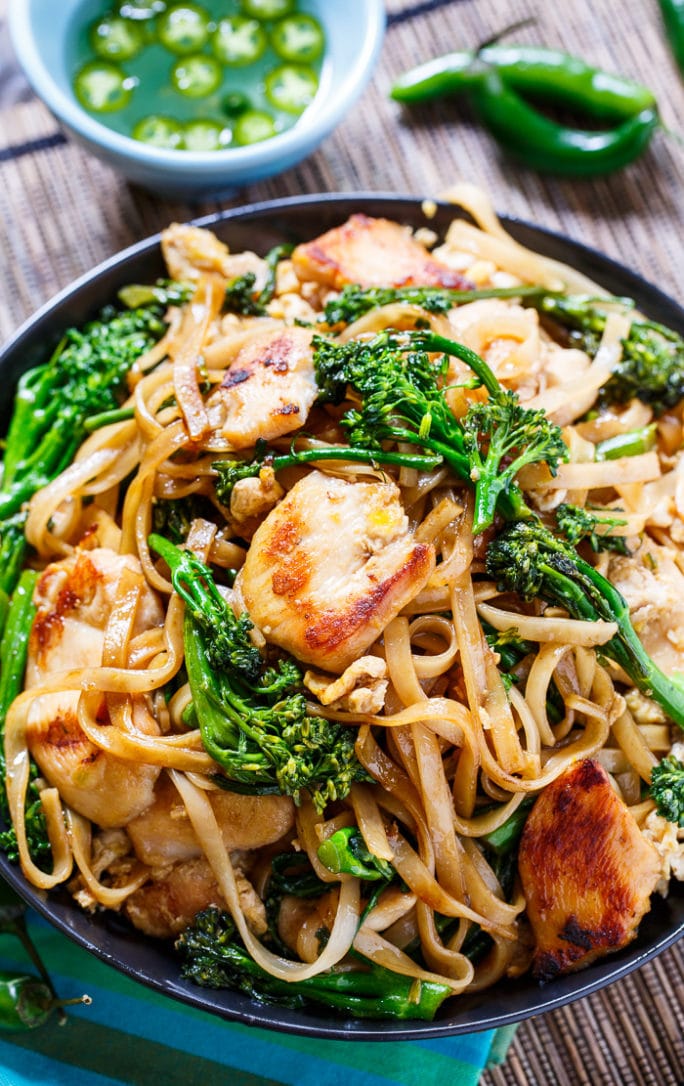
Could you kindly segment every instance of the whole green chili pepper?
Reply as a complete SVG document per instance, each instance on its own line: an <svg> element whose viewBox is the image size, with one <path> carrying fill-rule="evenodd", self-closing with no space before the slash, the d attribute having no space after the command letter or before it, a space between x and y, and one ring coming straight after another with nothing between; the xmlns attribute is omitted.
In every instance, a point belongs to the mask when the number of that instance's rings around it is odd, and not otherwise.
<svg viewBox="0 0 684 1086"><path fill-rule="evenodd" d="M446 95L467 93L484 123L505 149L538 170L572 176L590 176L615 170L629 163L643 151L659 123L656 101L650 89L622 77L604 72L562 51L535 46L503 45L495 42L473 51L455 52L422 65L402 75L391 90L392 98L407 103L422 102ZM527 98L575 110L593 122L602 122L610 127L602 129L571 128L550 119L538 110Z"/></svg>
<svg viewBox="0 0 684 1086"><path fill-rule="evenodd" d="M505 150L529 166L543 172L576 177L604 174L622 168L638 157L645 149L659 123L656 107L646 108L610 129L597 130L568 127L548 118L531 105L514 89L506 84L497 71L492 70L483 83L472 89L471 98L481 120Z"/></svg>
<svg viewBox="0 0 684 1086"><path fill-rule="evenodd" d="M0 971L0 1030L11 1031L33 1029L43 1024L56 1009L60 1013L60 1022L67 1020L62 1009L66 1006L80 1003L88 1005L92 1000L86 995L74 999L59 1000L43 962L28 932L26 922L26 904L4 880L0 880L0 935L7 934L17 936L41 977L10 971Z"/></svg>
<svg viewBox="0 0 684 1086"><path fill-rule="evenodd" d="M19 896L4 880L0 880L0 934L9 934L17 937L39 973L44 984L50 991L53 997L57 998L49 976L42 960L28 932L26 921L26 905Z"/></svg>
<svg viewBox="0 0 684 1086"><path fill-rule="evenodd" d="M92 1001L88 995L68 1000L56 999L51 989L41 980L33 976L11 971L0 971L0 1030L13 1031L31 1030L44 1024L55 1011L68 1005L81 1004L89 1005Z"/></svg>
<svg viewBox="0 0 684 1086"><path fill-rule="evenodd" d="M683 74L684 72L684 0L659 0L664 23L673 54Z"/></svg>
<svg viewBox="0 0 684 1086"><path fill-rule="evenodd" d="M519 92L564 106L590 109L592 117L608 120L625 119L656 103L649 89L630 80L592 67L583 60L559 50L538 46L495 43L475 50L454 52L431 60L408 71L397 80L390 93L395 100L409 103L422 102L460 92L482 83L490 69L495 68L507 84Z"/></svg>

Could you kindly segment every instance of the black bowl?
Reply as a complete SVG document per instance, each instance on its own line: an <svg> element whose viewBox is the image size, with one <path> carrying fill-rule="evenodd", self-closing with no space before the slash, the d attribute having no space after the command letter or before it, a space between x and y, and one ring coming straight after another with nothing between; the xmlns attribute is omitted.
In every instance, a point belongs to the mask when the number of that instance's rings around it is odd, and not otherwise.
<svg viewBox="0 0 684 1086"><path fill-rule="evenodd" d="M63 890L43 895L26 883L20 872L1 857L0 873L38 912L77 943L126 974L167 995L228 1019L302 1035L351 1040L425 1039L503 1026L557 1008L606 986L653 958L684 935L684 885L674 883L668 899L655 898L652 909L641 923L637 939L630 946L574 975L563 977L542 988L529 977L503 982L486 992L457 998L432 1022L362 1021L316 1010L293 1010L261 1005L238 993L199 988L179 978L179 960L170 945L142 938L114 914L100 913L93 916L83 913ZM199 224L211 227L235 251L250 249L263 253L280 242L305 240L345 220L354 211L389 217L415 227L427 225L441 233L458 212L448 205L440 205L434 218L426 219L419 198L373 194L329 195L287 199L249 206L199 220ZM66 327L85 321L114 298L119 287L132 282L150 282L164 273L158 237L149 238L125 250L73 284L42 309L21 328L0 355L0 378L6 388L12 387L24 369L44 360ZM614 294L632 296L644 313L684 334L684 309L631 271L583 245L530 224L503 219L504 224L518 241L553 258L569 263ZM9 397L3 406L5 426L10 408Z"/></svg>

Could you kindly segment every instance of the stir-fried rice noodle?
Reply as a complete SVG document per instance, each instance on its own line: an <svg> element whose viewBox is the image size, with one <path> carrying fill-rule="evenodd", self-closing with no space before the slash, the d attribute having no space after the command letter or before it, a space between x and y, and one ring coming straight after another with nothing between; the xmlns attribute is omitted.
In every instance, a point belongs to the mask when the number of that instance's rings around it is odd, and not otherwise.
<svg viewBox="0 0 684 1086"><path fill-rule="evenodd" d="M434 550L433 568L363 650L379 663L384 688L371 705L345 695L330 702L307 679L309 711L355 731L357 758L369 776L322 812L301 793L286 837L265 847L243 843L238 854L226 839L215 804L217 767L187 711L192 697L184 675L183 602L172 588L167 567L148 546L156 503L199 494L212 514L194 521L186 545L220 574L243 567L255 533L279 498L240 521L216 499L214 461L236 453L249 457L255 442L236 443L226 436L220 388L258 335L319 314L331 289L318 281L295 278L288 260L279 265L277 290L265 316L228 316L221 310L230 259L223 268L195 268L196 290L190 302L169 312L166 336L133 368L128 403L135 415L97 430L86 439L71 465L31 500L25 532L39 568L97 552L89 540L125 558L103 623L99 656L67 670L43 666L13 704L6 719L7 788L23 871L35 886L46 890L66 882L86 906L118 910L165 876L169 865L145 862L129 837L111 868L99 867L110 796L98 793L92 818L64 794L57 748L42 762L42 798L52 849L52 866L44 871L31 857L23 827L32 727L46 698L73 695L80 740L107 766L118 765L122 779L143 767L146 798L119 830L145 811L164 782L174 785L170 823L189 827L215 881L214 902L230 913L249 955L271 975L288 981L303 980L347 961L352 949L375 964L418 980L445 983L454 993L479 990L528 967L532 942L519 878L503 890L484 839L582 759L596 759L641 828L654 808L644 791L654 765L670 749L670 727L629 700L627 676L600 651L616 633L616 623L581 621L560 610L501 593L485 572L482 540L473 534L473 494L442 465L431 471L325 460L278 475L280 501L308 472L355 484L396 485L415 546ZM610 314L595 358L553 339L536 312L513 299L474 300L442 316L401 301L372 309L340 331L339 342L350 343L389 329L429 328L480 352L506 387L518 391L523 406L542 409L563 428L571 458L553 476L544 462L524 468L518 480L531 507L549 514L562 502L620 510L628 538L651 531L651 544L668 550L681 571L684 509L680 409L663 417L653 450L612 460L593 460L594 442L650 423L651 409L638 403L586 418L615 367L632 318L620 311ZM505 233L482 194L466 185L452 194L475 221L457 218L431 256L480 285L541 284L550 289L599 291L575 271L528 250ZM334 899L325 941L304 961L272 951L245 907L240 878L265 893L264 864L276 850L303 853ZM400 878L367 908L368 887L352 875L334 873L320 861L317 849L337 828L357 825L369 852L392 865ZM322 448L345 441L337 409L315 406L268 443L287 453L298 430L297 449ZM512 684L505 681L482 627L529 642ZM472 963L463 944L476 924L491 937L487 952ZM329 687L346 667L333 668L303 660ZM453 412L462 416L470 391L453 387L448 394ZM330 523L325 561L334 580L336 530ZM469 375L453 358L448 383L456 385ZM267 646L272 630L258 624L252 636ZM609 577L613 557L591 558ZM240 578L236 592L224 591L236 610L241 606ZM156 607L158 616L141 629L141 616Z"/></svg>

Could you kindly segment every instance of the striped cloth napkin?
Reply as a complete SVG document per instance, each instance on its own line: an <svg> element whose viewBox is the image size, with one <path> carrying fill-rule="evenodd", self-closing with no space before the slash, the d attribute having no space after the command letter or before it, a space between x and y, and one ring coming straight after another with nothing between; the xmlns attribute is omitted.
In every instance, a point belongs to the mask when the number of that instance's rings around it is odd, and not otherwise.
<svg viewBox="0 0 684 1086"><path fill-rule="evenodd" d="M515 1028L420 1042L353 1042L307 1039L229 1023L162 996L133 981L81 949L30 911L28 927L61 998L90 994L92 1006L70 1008L66 1025L59 1025L55 1016L41 1028L21 1033L0 1033L0 1086L222 1086L270 1086L275 1083L296 1086L378 1086L476 1086L484 1067L503 1061ZM15 939L5 936L0 942L0 969L11 967L33 972Z"/></svg>

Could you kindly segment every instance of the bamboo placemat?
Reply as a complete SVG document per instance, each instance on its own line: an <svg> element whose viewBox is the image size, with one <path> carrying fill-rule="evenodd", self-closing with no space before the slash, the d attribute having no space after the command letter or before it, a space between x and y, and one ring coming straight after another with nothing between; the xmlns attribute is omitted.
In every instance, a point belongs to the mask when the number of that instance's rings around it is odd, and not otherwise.
<svg viewBox="0 0 684 1086"><path fill-rule="evenodd" d="M537 26L517 32L515 40L560 46L600 66L641 80L656 91L665 125L684 130L684 85L667 48L655 0L629 5L620 0L573 0L536 7L531 0L389 0L387 38L376 76L352 113L309 160L281 176L246 188L228 200L191 205L163 201L128 184L61 134L53 118L32 96L12 63L4 25L5 0L0 0L0 234L3 250L4 296L0 311L0 338L4 338L43 301L105 257L177 219L271 197L328 191L388 191L435 195L464 178L488 188L501 212L527 219L582 240L635 269L676 297L683 279L684 150L659 132L645 155L624 172L588 182L543 178L504 159L461 102L453 101L425 106L410 115L386 98L394 77L412 64L451 49L471 47L498 29L526 16L537 15ZM680 1086L684 1081L684 956L680 945L609 989L521 1026L504 1065L484 1075L485 1086L568 1083L595 1086Z"/></svg>

